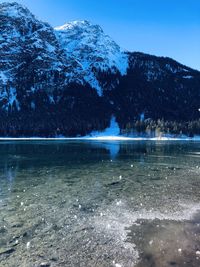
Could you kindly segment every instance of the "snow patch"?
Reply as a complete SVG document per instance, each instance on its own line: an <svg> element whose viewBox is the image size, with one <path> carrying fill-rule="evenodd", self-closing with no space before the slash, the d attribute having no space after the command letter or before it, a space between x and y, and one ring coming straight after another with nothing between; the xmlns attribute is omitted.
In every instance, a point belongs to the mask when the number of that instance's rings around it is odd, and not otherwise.
<svg viewBox="0 0 200 267"><path fill-rule="evenodd" d="M108 137L112 138L113 136L117 136L116 137L120 134L120 129L115 117L113 115L110 122L110 126L103 131L102 132L98 131L93 131L90 135L89 137L94 138L103 137L110 138Z"/></svg>
<svg viewBox="0 0 200 267"><path fill-rule="evenodd" d="M190 79L194 78L194 77L190 75L187 75L185 76L182 77L186 79Z"/></svg>
<svg viewBox="0 0 200 267"><path fill-rule="evenodd" d="M47 49L50 53L55 52L55 47L48 43L46 43L46 45Z"/></svg>
<svg viewBox="0 0 200 267"><path fill-rule="evenodd" d="M17 93L15 88L10 87L9 90L3 89L0 93L0 101L2 101L4 103L3 106L7 111L9 106L12 108L14 103L16 104L16 108L19 110L20 108L19 103L17 99Z"/></svg>
<svg viewBox="0 0 200 267"><path fill-rule="evenodd" d="M4 83L2 84L6 84L8 80L7 76L1 71L0 74L0 80Z"/></svg>
<svg viewBox="0 0 200 267"><path fill-rule="evenodd" d="M16 96L17 97L16 89L11 87L9 90L9 104L12 106L15 100L16 102L17 100Z"/></svg>
<svg viewBox="0 0 200 267"><path fill-rule="evenodd" d="M35 104L33 100L31 103L31 107L34 111L35 109Z"/></svg>
<svg viewBox="0 0 200 267"><path fill-rule="evenodd" d="M103 95L103 90L100 85L98 81L92 72L91 73L87 73L89 74L84 76L85 81L89 83L92 88L96 89L97 93L100 97Z"/></svg>

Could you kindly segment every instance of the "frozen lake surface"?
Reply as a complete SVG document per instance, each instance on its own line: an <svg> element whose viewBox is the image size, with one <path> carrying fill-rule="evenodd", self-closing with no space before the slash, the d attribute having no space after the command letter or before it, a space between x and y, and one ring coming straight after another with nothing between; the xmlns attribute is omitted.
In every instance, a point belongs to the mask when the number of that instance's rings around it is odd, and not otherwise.
<svg viewBox="0 0 200 267"><path fill-rule="evenodd" d="M0 267L37 267L41 266L64 267L164 267L170 266L187 267L200 267L200 142L178 141L88 141L61 141L20 141L16 142L6 141L0 143Z"/></svg>

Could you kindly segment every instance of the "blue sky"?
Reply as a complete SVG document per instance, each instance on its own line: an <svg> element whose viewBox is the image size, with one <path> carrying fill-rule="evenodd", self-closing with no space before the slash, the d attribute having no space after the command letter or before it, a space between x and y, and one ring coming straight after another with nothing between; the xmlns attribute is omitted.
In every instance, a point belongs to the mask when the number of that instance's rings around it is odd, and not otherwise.
<svg viewBox="0 0 200 267"><path fill-rule="evenodd" d="M200 0L15 0L25 5L40 19L48 22L53 26L61 25L68 21L81 19L86 19L96 24L101 25L105 32L111 36L114 40L124 48L133 51L139 51L157 55L171 57L186 65L200 70ZM1 0L0 2L5 2Z"/></svg>

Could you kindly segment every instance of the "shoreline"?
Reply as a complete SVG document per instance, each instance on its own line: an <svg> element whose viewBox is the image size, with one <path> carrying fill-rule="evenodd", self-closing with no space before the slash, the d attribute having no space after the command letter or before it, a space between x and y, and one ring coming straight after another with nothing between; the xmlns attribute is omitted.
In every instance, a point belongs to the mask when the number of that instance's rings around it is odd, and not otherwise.
<svg viewBox="0 0 200 267"><path fill-rule="evenodd" d="M45 137L0 137L0 141L196 141L194 142L200 141L200 136L192 137L194 138L185 137L181 138L165 137L156 137L152 138L142 137L134 137L116 136L100 136L96 137L49 137L51 138Z"/></svg>

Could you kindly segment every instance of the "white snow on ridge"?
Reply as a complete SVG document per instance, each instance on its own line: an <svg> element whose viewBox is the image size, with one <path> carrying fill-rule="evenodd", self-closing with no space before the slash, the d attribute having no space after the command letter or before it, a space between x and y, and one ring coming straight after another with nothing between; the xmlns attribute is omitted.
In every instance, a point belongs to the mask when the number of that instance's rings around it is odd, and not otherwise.
<svg viewBox="0 0 200 267"><path fill-rule="evenodd" d="M94 68L101 71L110 71L113 73L117 73L118 71L123 75L127 74L128 64L128 55L107 35L103 31L99 25L94 25L87 21L72 21L62 26L56 27L55 30L62 47L67 57L71 57L75 59L78 63L79 67L76 71L80 76L84 77L85 81L89 83L91 87L96 89L98 94L101 96L103 91L98 81L95 73Z"/></svg>
<svg viewBox="0 0 200 267"><path fill-rule="evenodd" d="M89 21L85 20L73 20L75 21L68 22L65 24L64 25L55 27L54 29L58 31L65 31L71 29L72 29L76 26L78 27L86 25L89 25L90 23Z"/></svg>
<svg viewBox="0 0 200 267"><path fill-rule="evenodd" d="M0 5L1 10L1 14L8 17L17 18L21 18L26 16L27 18L32 19L33 19L34 21L35 17L27 8L22 5L15 2L10 2L12 3L6 2L5 2Z"/></svg>
<svg viewBox="0 0 200 267"><path fill-rule="evenodd" d="M55 69L59 71L66 67L66 84L73 82L84 85L87 83L93 88L94 88L99 96L103 96L103 92L104 86L103 82L98 79L98 72L103 71L107 71L114 74L119 72L123 75L127 74L128 64L128 55L109 36L105 34L99 25L94 25L86 20L74 21L65 24L64 26L56 27L54 32L51 27L40 21L25 7L17 3L4 3L0 5L0 11L6 19L5 24L9 30L0 37L1 41L0 48L7 49L5 54L6 62L10 61L11 70L15 68L17 60L17 55L21 52L20 48L22 41L26 43L30 38L30 48L35 50L38 54L40 49L42 52L35 59L35 64L46 65L41 63L46 60L48 69L50 64L53 70ZM16 24L9 25L9 21L12 16L13 21L20 19L23 23L22 27L24 32L28 32L25 35L21 33L22 29ZM0 72L0 81L7 82L7 77ZM114 87L115 82L114 79L112 84L110 84L110 90ZM10 54L15 55L11 59ZM62 49L61 53L58 52Z"/></svg>

